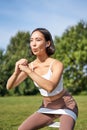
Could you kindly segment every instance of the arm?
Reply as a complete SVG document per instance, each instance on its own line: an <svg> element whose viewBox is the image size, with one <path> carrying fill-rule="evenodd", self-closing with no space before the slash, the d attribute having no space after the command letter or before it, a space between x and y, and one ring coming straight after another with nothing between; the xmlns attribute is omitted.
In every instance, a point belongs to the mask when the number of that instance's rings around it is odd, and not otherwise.
<svg viewBox="0 0 87 130"><path fill-rule="evenodd" d="M17 86L18 85L27 77L26 73L25 73L21 71L20 72L19 66L20 64L25 65L29 62L25 59L23 59L19 60L17 63L16 61L15 70L14 72L8 80L7 83L6 88L9 89L10 89Z"/></svg>
<svg viewBox="0 0 87 130"><path fill-rule="evenodd" d="M52 73L53 73L51 78L49 79L51 80L44 79L44 78L33 71L27 66L20 65L19 68L23 71L34 81L42 88L49 92L53 91L58 83L60 79L63 72L63 64L60 62L56 60L55 59L55 65L54 63L52 69Z"/></svg>
<svg viewBox="0 0 87 130"><path fill-rule="evenodd" d="M17 86L28 77L27 76L24 72L19 73L21 74L16 74L15 71L8 80L7 83L6 87L8 90Z"/></svg>

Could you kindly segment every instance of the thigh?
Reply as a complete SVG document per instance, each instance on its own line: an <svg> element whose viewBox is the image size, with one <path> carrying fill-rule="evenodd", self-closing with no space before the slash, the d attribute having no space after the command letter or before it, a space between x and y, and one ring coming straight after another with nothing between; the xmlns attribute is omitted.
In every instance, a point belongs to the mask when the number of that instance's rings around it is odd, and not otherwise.
<svg viewBox="0 0 87 130"><path fill-rule="evenodd" d="M75 122L73 118L67 115L61 115L60 118L60 126L59 130L74 130Z"/></svg>
<svg viewBox="0 0 87 130"><path fill-rule="evenodd" d="M35 113L29 117L19 126L18 130L37 130L53 122L53 120L55 116L52 114L44 114L36 112L37 113Z"/></svg>

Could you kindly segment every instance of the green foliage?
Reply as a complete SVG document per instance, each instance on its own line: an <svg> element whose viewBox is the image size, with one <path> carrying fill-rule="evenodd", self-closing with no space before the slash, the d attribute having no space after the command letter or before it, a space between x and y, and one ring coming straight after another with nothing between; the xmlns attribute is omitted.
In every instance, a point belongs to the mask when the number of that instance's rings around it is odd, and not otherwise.
<svg viewBox="0 0 87 130"><path fill-rule="evenodd" d="M9 60L9 57L12 61L13 62L19 60L21 58L26 58L30 60L31 58L29 54L30 54L29 44L29 40L30 36L29 32L24 33L26 32L19 32L15 35L17 36L12 37L10 41L10 43L7 48L6 55Z"/></svg>
<svg viewBox="0 0 87 130"><path fill-rule="evenodd" d="M19 85L21 87L16 87L16 88L10 91L7 91L6 88L6 84L8 79L11 75L13 73L16 61L22 58L24 58L28 59L29 63L32 59L33 61L33 57L31 57L30 52L29 43L29 39L30 35L29 32L19 32L15 35L17 36L12 37L6 51L4 55L3 56L3 51L0 51L0 58L1 56L0 61L1 63L0 68L2 68L0 75L1 79L0 84L0 95L3 96L7 94L8 95L14 95L12 94L19 95L25 95L36 94L37 92L37 91L33 84L32 85L32 81L29 78L24 81L25 82Z"/></svg>
<svg viewBox="0 0 87 130"><path fill-rule="evenodd" d="M82 91L87 91L87 24L82 21L80 22L75 26L73 26L67 29L60 38L56 36L55 39L56 51L55 56L56 58L61 60L64 64L65 69L64 70L64 86L66 86L71 93L76 94L77 94Z"/></svg>
<svg viewBox="0 0 87 130"><path fill-rule="evenodd" d="M0 50L0 95L3 96L7 93L7 90L5 88L5 81L7 78L5 70L4 72L5 68L5 63L4 59L5 61L4 50Z"/></svg>

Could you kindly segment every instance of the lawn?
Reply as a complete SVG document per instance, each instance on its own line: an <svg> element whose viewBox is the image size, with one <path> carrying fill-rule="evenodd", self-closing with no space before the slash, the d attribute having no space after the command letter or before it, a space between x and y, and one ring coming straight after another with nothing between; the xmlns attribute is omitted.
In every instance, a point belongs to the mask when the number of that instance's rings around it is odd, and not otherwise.
<svg viewBox="0 0 87 130"><path fill-rule="evenodd" d="M18 127L23 121L24 120L30 115L37 110L41 103L41 96L29 96L23 97L25 96L21 96L17 97L0 97L0 130L17 130ZM79 108L79 116L77 120L76 127L75 125L75 130L87 130L87 96L74 96L74 97L76 100L78 104ZM41 130L53 130L53 128L50 128L46 127Z"/></svg>

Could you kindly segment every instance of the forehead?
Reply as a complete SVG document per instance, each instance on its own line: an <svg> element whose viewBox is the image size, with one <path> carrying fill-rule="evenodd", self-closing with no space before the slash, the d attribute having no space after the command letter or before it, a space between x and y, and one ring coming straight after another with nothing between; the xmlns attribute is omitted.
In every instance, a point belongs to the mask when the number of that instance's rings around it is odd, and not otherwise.
<svg viewBox="0 0 87 130"><path fill-rule="evenodd" d="M43 37L44 38L43 32L42 34L40 31L36 31L31 34L31 38L38 37Z"/></svg>

